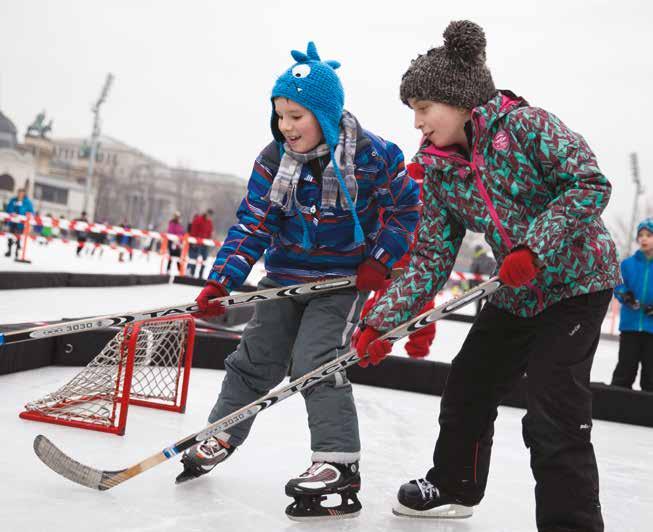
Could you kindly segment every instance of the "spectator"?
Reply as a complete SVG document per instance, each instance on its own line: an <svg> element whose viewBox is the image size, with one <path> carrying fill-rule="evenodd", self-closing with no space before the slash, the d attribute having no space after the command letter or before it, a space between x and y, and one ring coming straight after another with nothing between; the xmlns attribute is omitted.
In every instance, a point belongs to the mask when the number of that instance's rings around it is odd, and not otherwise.
<svg viewBox="0 0 653 532"><path fill-rule="evenodd" d="M211 219L213 213L213 209L208 209L204 214L195 216L192 222L190 232L190 236L200 239L208 239L212 238L213 230L213 225ZM189 265L189 274L194 277L196 262L201 255L202 259L198 277L203 278L205 263L208 257L208 247L202 243L190 244L189 257L192 261Z"/></svg>
<svg viewBox="0 0 653 532"><path fill-rule="evenodd" d="M93 243L93 246L91 250L91 256L95 255L96 250L98 250L98 256L103 257L104 247L107 243L107 236L106 229L103 230L99 230L96 232L91 232L90 237ZM106 227L109 225L106 221L101 224Z"/></svg>
<svg viewBox="0 0 653 532"><path fill-rule="evenodd" d="M631 388L635 380L640 363L642 368L640 379L641 390L653 392L653 216L641 222L638 227L637 236L639 250L621 263L623 282L615 288L615 295L622 305L620 320L620 343L618 361L612 377L612 385Z"/></svg>
<svg viewBox="0 0 653 532"><path fill-rule="evenodd" d="M474 250L474 256L471 265L471 273L482 275L491 275L494 271L496 267L496 263L493 258L488 255L486 249L481 245L477 245Z"/></svg>
<svg viewBox="0 0 653 532"><path fill-rule="evenodd" d="M493 258L488 255L486 249L481 245L477 245L474 250L474 256L470 268L472 274L479 275L491 275L494 271L496 267L496 263ZM481 309L485 299L480 299L476 301L476 314L478 315ZM480 284L483 281L476 279L469 282L470 289Z"/></svg>
<svg viewBox="0 0 653 532"><path fill-rule="evenodd" d="M34 219L32 226L32 230L35 235L41 235L43 227L43 223L41 219L40 211L36 211Z"/></svg>
<svg viewBox="0 0 653 532"><path fill-rule="evenodd" d="M129 256L129 260L132 261L133 259L133 247L132 249L133 238L131 234L123 233L117 236L117 243L120 248L119 255L119 262L124 262L124 252L123 248L127 249ZM131 228L129 224L125 222L118 225L127 231L131 232Z"/></svg>
<svg viewBox="0 0 653 532"><path fill-rule="evenodd" d="M26 215L29 213L34 214L34 209L31 200L27 197L25 189L22 188L17 191L17 196L11 199L7 205L6 212L10 214ZM8 248L5 254L6 257L10 257L14 240L16 244L15 258L18 258L18 254L21 246L20 238L24 229L24 224L20 222L9 222L8 227L8 231L10 234L7 240Z"/></svg>
<svg viewBox="0 0 653 532"><path fill-rule="evenodd" d="M46 218L50 219L49 225L42 225L40 233L42 237L41 244L44 245L48 245L52 237L53 232L52 223L52 217L51 213L47 213Z"/></svg>
<svg viewBox="0 0 653 532"><path fill-rule="evenodd" d="M88 217L86 211L82 211L81 216L78 218L72 221L77 224L81 224L82 228L76 228L75 230L77 238L76 256L79 258L87 240L88 235L87 230L89 222Z"/></svg>
<svg viewBox="0 0 653 532"><path fill-rule="evenodd" d="M67 240L69 236L69 233L67 228L62 225L68 224L67 223L66 216L62 214L59 218L59 227L60 235L62 239Z"/></svg>
<svg viewBox="0 0 653 532"><path fill-rule="evenodd" d="M52 225L51 230L51 234L52 238L60 238L62 235L61 227L60 226L62 216L57 217L51 215L51 221Z"/></svg>
<svg viewBox="0 0 653 532"><path fill-rule="evenodd" d="M172 261L172 257L176 257L179 258L181 254L181 247L182 245L181 240L185 232L184 228L180 221L181 215L180 211L176 211L173 216L168 225L167 232L169 236L172 235L178 237L178 240L169 239L169 243L168 248L170 257L168 261L166 271L169 273ZM177 259L177 268L180 272L180 264Z"/></svg>

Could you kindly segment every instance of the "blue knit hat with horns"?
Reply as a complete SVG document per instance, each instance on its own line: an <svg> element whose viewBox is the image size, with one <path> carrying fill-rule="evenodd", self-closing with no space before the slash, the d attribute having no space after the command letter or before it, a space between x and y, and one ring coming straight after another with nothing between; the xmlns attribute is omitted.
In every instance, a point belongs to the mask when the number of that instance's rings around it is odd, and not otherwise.
<svg viewBox="0 0 653 532"><path fill-rule="evenodd" d="M355 206L346 186L339 167L336 163L334 151L339 142L340 123L344 108L344 91L340 80L335 71L340 65L339 61L329 60L322 61L312 40L308 44L306 53L295 50L291 50L291 56L296 62L277 79L272 90L271 99L272 104L271 127L275 140L282 144L285 140L278 126L278 117L274 108L274 98L283 97L298 103L312 112L320 125L326 143L329 148L335 172L354 219L354 238L356 243L361 243L365 240Z"/></svg>
<svg viewBox="0 0 653 532"><path fill-rule="evenodd" d="M284 97L294 101L308 109L314 114L322 129L326 143L329 147L334 147L338 144L339 134L339 126L344 107L344 90L335 69L340 68L340 63L336 61L321 61L314 42L309 42L306 53L295 50L291 51L291 55L296 62L277 79L272 91L271 97L273 106L271 124L273 135L277 141L283 142L284 138L278 128L278 119L274 110L274 99L278 97Z"/></svg>

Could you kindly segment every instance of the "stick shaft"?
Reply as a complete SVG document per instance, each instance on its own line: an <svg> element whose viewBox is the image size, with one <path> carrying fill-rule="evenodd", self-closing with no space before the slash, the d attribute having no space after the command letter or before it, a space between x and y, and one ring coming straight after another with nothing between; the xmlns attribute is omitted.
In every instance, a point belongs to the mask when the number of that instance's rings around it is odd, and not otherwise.
<svg viewBox="0 0 653 532"><path fill-rule="evenodd" d="M316 384L329 376L357 363L361 360L353 349L283 387L278 389L230 414L138 463L128 468L117 471L102 471L84 465L67 456L43 436L37 436L34 443L35 452L44 463L56 472L77 483L99 490L107 490L181 453L195 444L232 427L291 396ZM387 339L393 342L438 320L472 302L487 296L499 289L503 283L497 278L493 278L464 294L418 316L383 335L381 339Z"/></svg>
<svg viewBox="0 0 653 532"><path fill-rule="evenodd" d="M197 303L193 302L179 305L147 310L126 314L118 314L93 317L30 328L0 334L0 345L90 331L109 327L122 326L135 321L165 316L169 316L192 313L199 310ZM266 289L254 292L233 295L217 298L211 301L219 301L228 308L236 306L250 305L258 302L298 296L311 293L325 292L344 288L355 287L356 276L349 276L330 279L289 286Z"/></svg>

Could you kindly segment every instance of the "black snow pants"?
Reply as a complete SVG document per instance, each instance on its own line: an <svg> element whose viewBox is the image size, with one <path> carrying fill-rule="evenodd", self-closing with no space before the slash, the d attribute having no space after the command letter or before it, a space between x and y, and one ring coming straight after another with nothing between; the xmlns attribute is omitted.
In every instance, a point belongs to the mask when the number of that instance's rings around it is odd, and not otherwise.
<svg viewBox="0 0 653 532"><path fill-rule="evenodd" d="M631 388L636 378L640 362L642 367L640 379L640 386L643 391L653 392L653 334L646 332L622 331L620 335L620 342L618 360L617 366L614 371L611 384L617 386Z"/></svg>
<svg viewBox="0 0 653 532"><path fill-rule="evenodd" d="M486 304L473 325L460 351L453 361L441 402L440 430L433 457L434 465L426 477L445 492L455 495L468 504L477 504L483 498L488 476L497 405L527 373L528 406L523 421L523 439L531 454L531 467L535 479L536 519L539 532L569 531L600 532L604 530L600 506L598 471L591 439L592 417L592 395L589 385L590 371L600 335L600 328L612 295L610 289L563 300L531 318L520 318L499 309L491 304Z"/></svg>

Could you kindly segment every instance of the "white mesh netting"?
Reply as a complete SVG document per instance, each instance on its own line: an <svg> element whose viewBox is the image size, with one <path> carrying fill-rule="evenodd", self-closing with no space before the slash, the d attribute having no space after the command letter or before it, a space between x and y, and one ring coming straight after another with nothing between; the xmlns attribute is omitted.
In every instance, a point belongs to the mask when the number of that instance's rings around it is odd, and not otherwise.
<svg viewBox="0 0 653 532"><path fill-rule="evenodd" d="M123 403L127 370L133 359L133 371L129 393L129 401L139 404L164 405L171 407L184 407L179 404L181 384L183 377L185 359L189 341L189 329L192 318L183 319L155 320L139 322L129 325L116 334L95 358L69 382L54 392L25 406L26 413L39 415L64 421L89 423L109 427L117 425L122 408L127 408ZM137 335L132 357L130 351L131 335Z"/></svg>

